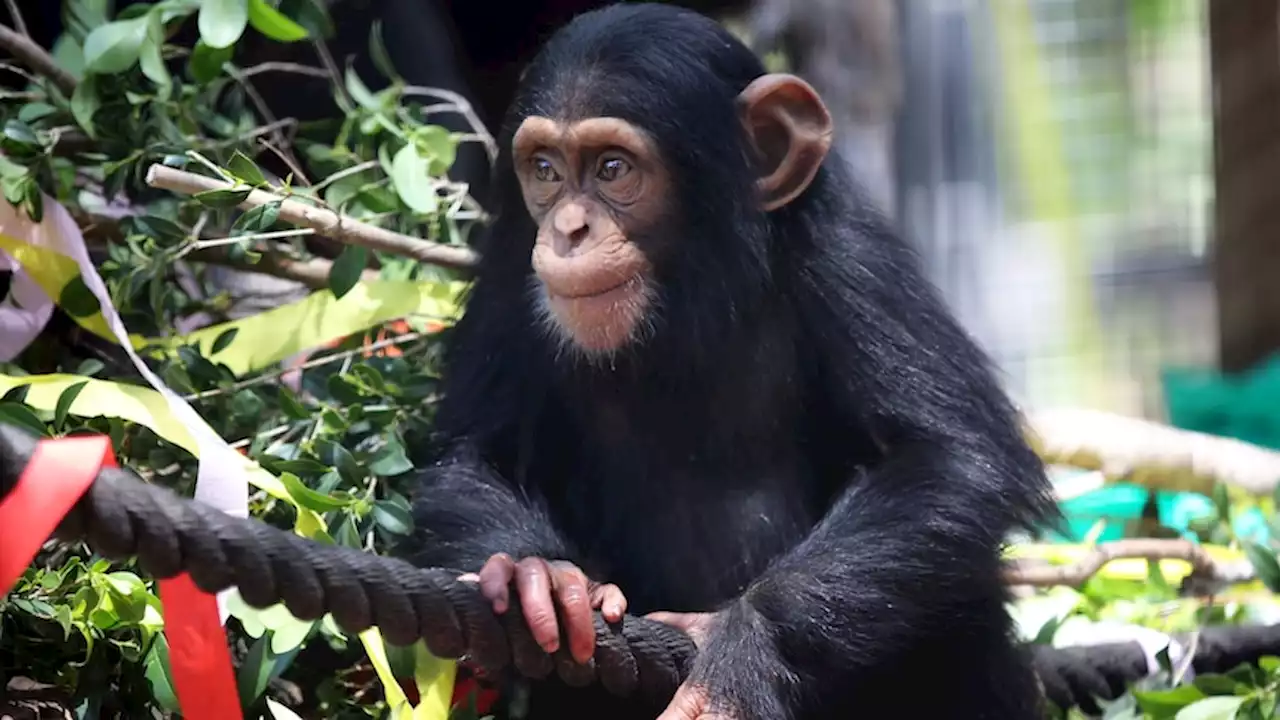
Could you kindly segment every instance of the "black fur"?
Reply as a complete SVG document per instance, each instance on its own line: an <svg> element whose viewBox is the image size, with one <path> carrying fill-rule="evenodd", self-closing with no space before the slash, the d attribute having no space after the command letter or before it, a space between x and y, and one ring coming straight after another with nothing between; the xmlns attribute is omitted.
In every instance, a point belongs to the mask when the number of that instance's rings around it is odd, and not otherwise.
<svg viewBox="0 0 1280 720"><path fill-rule="evenodd" d="M617 583L629 597L630 612L724 610L693 675L743 720L847 717L1038 718L1038 686L1011 634L998 552L1006 532L1052 518L1049 483L986 359L941 303L906 245L867 207L835 157L827 161L803 196L769 215L755 208L747 141L736 115L735 96L765 70L753 54L709 18L662 5L617 5L581 16L554 36L528 70L507 124L497 171L498 216L486 237L480 275L451 343L444 398L436 422L445 450L416 495L417 562L476 570L493 552L573 560L595 579ZM604 360L566 352L541 320L530 286L535 227L520 198L509 149L512 130L530 113L560 118L606 115L627 119L652 133L675 179L678 229L657 261L660 299L649 341ZM652 718L659 711L548 681L534 686L529 710L534 718Z"/></svg>

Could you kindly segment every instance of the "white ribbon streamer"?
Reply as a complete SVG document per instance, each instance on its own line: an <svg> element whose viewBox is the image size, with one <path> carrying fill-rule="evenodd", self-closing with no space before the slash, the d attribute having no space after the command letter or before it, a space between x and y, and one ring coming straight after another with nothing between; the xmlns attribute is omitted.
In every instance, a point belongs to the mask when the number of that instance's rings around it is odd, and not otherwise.
<svg viewBox="0 0 1280 720"><path fill-rule="evenodd" d="M77 263L86 286L99 301L104 319L135 367L153 388L163 396L174 414L192 436L199 450L195 499L229 514L243 518L248 516L248 484L243 458L216 433L191 406L169 388L147 366L133 349L128 334L103 282L92 262L78 226L65 208L47 195L44 199L45 214L42 222L37 224L24 217L9 203L0 202L0 233L69 257ZM228 613L225 592L218 595L219 618L225 624Z"/></svg>
<svg viewBox="0 0 1280 720"><path fill-rule="evenodd" d="M0 250L0 270L11 271L11 280L8 294L0 304L0 361L9 361L15 358L37 337L47 324L52 314L54 303L43 290L22 268L18 261Z"/></svg>

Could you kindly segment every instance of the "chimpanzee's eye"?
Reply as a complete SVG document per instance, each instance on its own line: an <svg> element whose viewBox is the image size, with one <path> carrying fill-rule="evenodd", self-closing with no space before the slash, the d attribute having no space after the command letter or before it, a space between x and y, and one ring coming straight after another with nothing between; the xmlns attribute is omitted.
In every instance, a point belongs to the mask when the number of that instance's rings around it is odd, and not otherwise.
<svg viewBox="0 0 1280 720"><path fill-rule="evenodd" d="M551 162L544 158L540 157L536 157L533 161L536 179L542 182L555 182L561 179Z"/></svg>
<svg viewBox="0 0 1280 720"><path fill-rule="evenodd" d="M627 174L632 168L626 161L619 158L609 158L602 163L597 174L598 179L607 182L615 180Z"/></svg>

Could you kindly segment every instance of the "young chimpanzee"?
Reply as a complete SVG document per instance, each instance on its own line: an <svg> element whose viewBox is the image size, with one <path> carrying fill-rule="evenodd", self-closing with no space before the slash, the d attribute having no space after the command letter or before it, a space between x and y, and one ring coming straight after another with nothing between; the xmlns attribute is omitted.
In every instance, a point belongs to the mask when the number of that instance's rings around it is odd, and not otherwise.
<svg viewBox="0 0 1280 720"><path fill-rule="evenodd" d="M854 183L830 154L831 118L811 87L794 76L767 73L752 53L711 19L666 6L627 3L582 15L552 37L524 74L496 166L499 204L465 316L454 330L437 427L445 445L416 496L417 562L472 570L497 612L505 612L512 586L537 640L549 652L564 642L579 662L591 657L594 638L589 614L648 613L690 631L702 647L692 674L663 715L664 720L887 717L1024 719L1040 716L1039 690L1027 660L1012 637L998 550L1007 531L1052 517L1052 501L1041 463L1021 438L1019 419L981 352L939 301L906 245L861 201ZM551 680L535 682L527 698L529 718L651 718L662 711Z"/></svg>

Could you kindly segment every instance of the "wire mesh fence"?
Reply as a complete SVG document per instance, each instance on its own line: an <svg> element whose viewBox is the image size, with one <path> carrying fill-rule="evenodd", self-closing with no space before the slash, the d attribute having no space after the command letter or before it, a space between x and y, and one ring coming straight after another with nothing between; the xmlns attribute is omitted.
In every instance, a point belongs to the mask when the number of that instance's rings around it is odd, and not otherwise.
<svg viewBox="0 0 1280 720"><path fill-rule="evenodd" d="M908 87L899 138L899 220L921 248L930 272L966 325L983 343L1006 374L1011 391L1028 406L1079 405L1157 418L1164 412L1159 379L1162 366L1214 364L1217 345L1213 293L1206 260L1212 188L1212 142L1204 0L931 0L901 4Z"/></svg>

